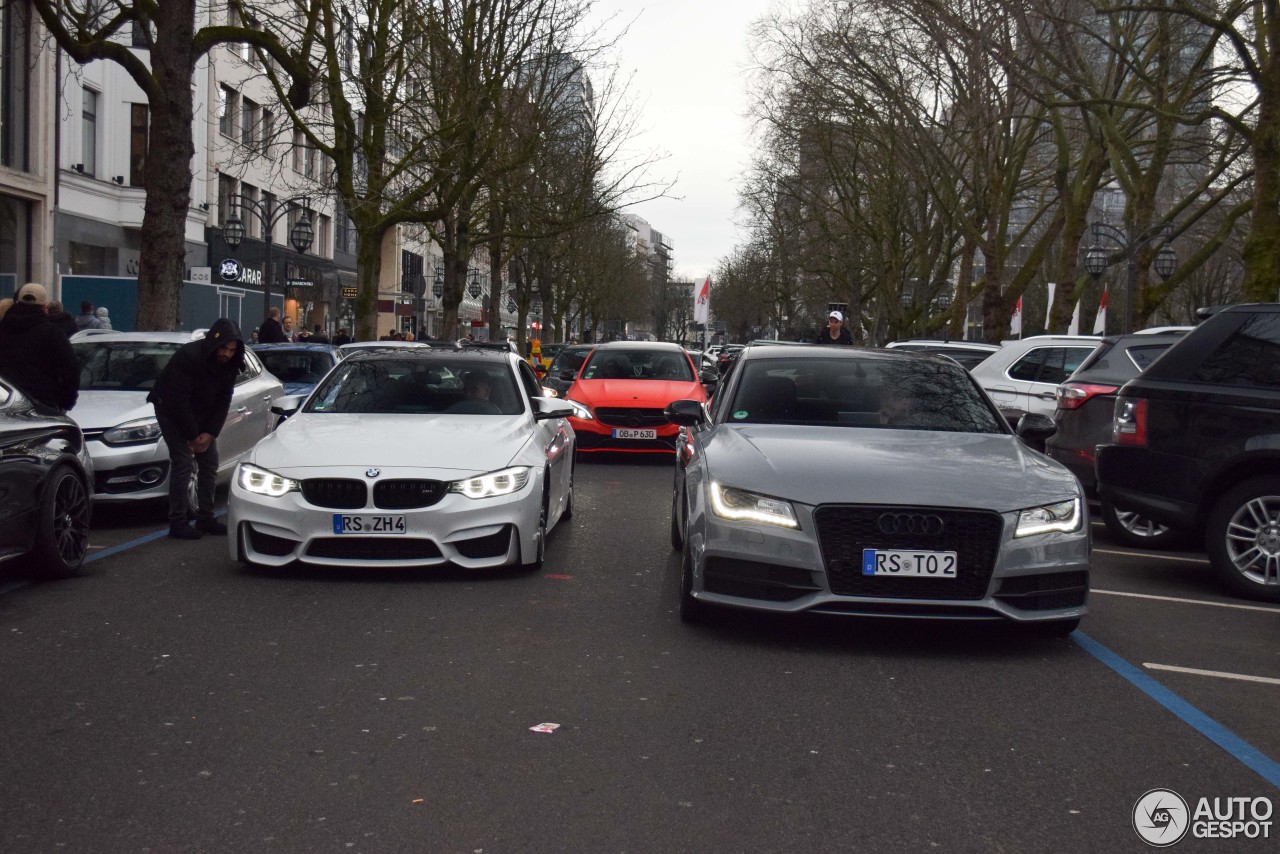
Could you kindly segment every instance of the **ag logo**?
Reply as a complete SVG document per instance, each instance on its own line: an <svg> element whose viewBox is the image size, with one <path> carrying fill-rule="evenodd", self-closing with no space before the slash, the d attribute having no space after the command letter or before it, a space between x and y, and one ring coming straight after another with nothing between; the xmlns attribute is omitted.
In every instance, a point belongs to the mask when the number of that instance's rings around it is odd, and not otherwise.
<svg viewBox="0 0 1280 854"><path fill-rule="evenodd" d="M219 276L226 281L239 281L242 271L242 267L239 261L235 259L224 259L219 266Z"/></svg>
<svg viewBox="0 0 1280 854"><path fill-rule="evenodd" d="M1186 801L1179 795L1171 790L1159 788L1148 791L1134 805L1132 819L1134 829L1144 842L1155 847L1167 847L1179 842L1186 834L1191 821Z"/></svg>

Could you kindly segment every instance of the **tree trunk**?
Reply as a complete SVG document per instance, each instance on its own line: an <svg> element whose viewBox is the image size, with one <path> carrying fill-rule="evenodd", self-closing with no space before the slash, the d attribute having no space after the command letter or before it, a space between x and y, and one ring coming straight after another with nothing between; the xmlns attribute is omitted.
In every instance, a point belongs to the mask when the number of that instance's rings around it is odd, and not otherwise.
<svg viewBox="0 0 1280 854"><path fill-rule="evenodd" d="M381 226L361 228L359 224L353 221L357 231L357 279L358 293L356 303L356 317L353 341L367 341L377 339L378 298L380 274L382 259L382 245L387 230Z"/></svg>
<svg viewBox="0 0 1280 854"><path fill-rule="evenodd" d="M195 57L193 46L195 11L193 0L167 0L156 8L156 44L151 56L157 94L150 101L150 124L145 181L147 190L141 235L136 328L146 331L170 331L179 327L181 290L186 274L185 225L191 197L194 119L192 81ZM199 319L198 325L209 326L216 318Z"/></svg>
<svg viewBox="0 0 1280 854"><path fill-rule="evenodd" d="M1243 251L1245 273L1243 295L1245 301L1271 302L1280 299L1277 294L1280 284L1280 75L1273 66L1267 69L1259 102L1259 113L1253 141L1254 171L1254 194L1251 226Z"/></svg>

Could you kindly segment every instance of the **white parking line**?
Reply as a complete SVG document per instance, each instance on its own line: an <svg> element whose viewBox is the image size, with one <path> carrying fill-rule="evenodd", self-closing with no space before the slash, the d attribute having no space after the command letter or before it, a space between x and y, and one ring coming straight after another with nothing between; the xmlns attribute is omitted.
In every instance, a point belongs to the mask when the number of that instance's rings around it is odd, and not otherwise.
<svg viewBox="0 0 1280 854"><path fill-rule="evenodd" d="M1097 589L1091 589L1090 593L1154 600L1178 603L1203 605L1226 608L1261 612L1280 615L1280 608L1219 602L1208 600L1202 600L1163 596Z"/></svg>
<svg viewBox="0 0 1280 854"><path fill-rule="evenodd" d="M1174 556L1157 552L1133 551L1120 551L1094 548L1093 551L1099 553L1130 557L1143 557L1163 560L1193 563L1204 565L1209 565L1209 561L1204 558L1191 558Z"/></svg>
<svg viewBox="0 0 1280 854"><path fill-rule="evenodd" d="M1181 673L1269 684L1280 685L1280 679L1198 669L1151 663L1144 663L1143 666L1148 669Z"/></svg>

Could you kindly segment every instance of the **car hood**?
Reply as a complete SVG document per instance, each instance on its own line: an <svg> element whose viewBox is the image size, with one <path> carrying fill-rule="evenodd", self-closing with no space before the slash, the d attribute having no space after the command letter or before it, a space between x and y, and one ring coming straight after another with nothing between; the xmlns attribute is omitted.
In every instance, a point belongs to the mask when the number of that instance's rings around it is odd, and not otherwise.
<svg viewBox="0 0 1280 854"><path fill-rule="evenodd" d="M674 400L687 399L705 400L705 393L700 383L689 381L608 379L584 380L579 377L569 395L574 399L593 406L618 407L631 407L651 405L661 407Z"/></svg>
<svg viewBox="0 0 1280 854"><path fill-rule="evenodd" d="M507 416L334 414L297 413L256 445L247 460L290 477L307 469L307 476L316 476L316 468L335 469L347 467L395 469L434 469L441 473L436 479L468 476L508 467L530 438L529 415ZM434 477L424 471L416 476Z"/></svg>
<svg viewBox="0 0 1280 854"><path fill-rule="evenodd" d="M1080 488L1074 476L1062 465L1030 450L1017 437L1006 434L973 434L864 428L808 427L800 429L785 425L719 425L704 445L705 461L715 482L810 504L843 503L917 504L1012 511L1080 495Z"/></svg>
<svg viewBox="0 0 1280 854"><path fill-rule="evenodd" d="M155 413L152 405L146 401L147 391L135 391L82 390L79 394L75 408L68 413L80 426L82 430L99 430L112 428L122 423L137 419L154 417Z"/></svg>

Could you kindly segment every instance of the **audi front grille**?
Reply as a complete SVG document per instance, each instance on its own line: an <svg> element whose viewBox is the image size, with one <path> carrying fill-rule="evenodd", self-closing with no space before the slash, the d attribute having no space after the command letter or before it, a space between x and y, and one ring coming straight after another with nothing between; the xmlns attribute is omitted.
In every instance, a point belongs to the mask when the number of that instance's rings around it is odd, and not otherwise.
<svg viewBox="0 0 1280 854"><path fill-rule="evenodd" d="M871 505L828 505L817 508L814 517L831 592L840 595L915 599L977 600L986 595L993 574L1003 528L1001 515L990 511ZM863 549L926 551L955 551L958 571L953 579L863 575Z"/></svg>

